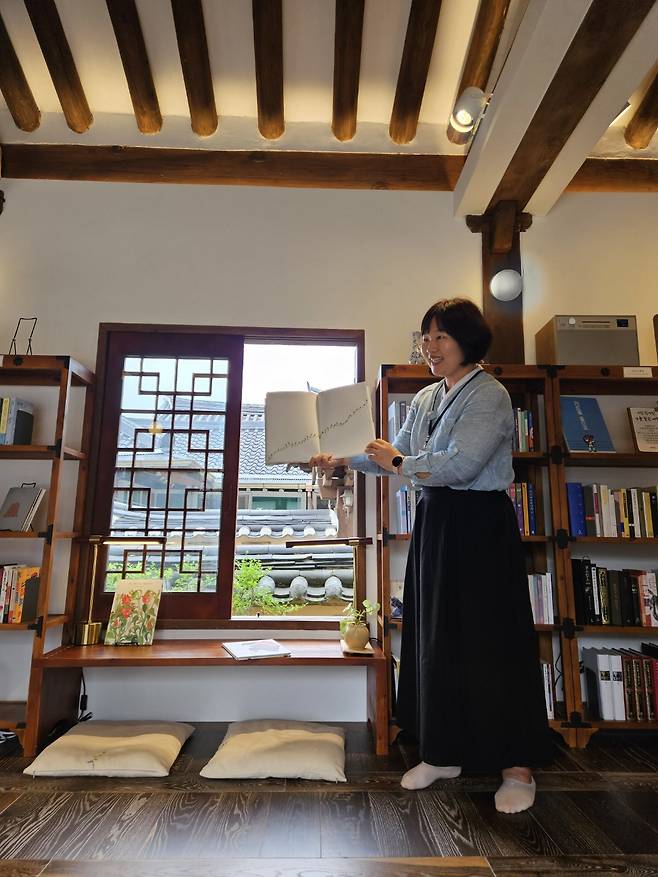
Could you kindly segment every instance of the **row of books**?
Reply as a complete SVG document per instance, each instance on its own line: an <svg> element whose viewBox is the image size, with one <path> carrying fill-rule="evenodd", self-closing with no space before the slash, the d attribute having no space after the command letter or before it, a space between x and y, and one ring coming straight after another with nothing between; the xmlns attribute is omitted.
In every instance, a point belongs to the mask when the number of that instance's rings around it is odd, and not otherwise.
<svg viewBox="0 0 658 877"><path fill-rule="evenodd" d="M534 624L554 624L554 602L552 578L551 573L535 573L533 574L528 574L528 581Z"/></svg>
<svg viewBox="0 0 658 877"><path fill-rule="evenodd" d="M525 536L537 534L536 513L536 504L535 485L529 482L515 482L507 488L507 492L514 506L520 533Z"/></svg>
<svg viewBox="0 0 658 877"><path fill-rule="evenodd" d="M611 489L606 484L583 484L579 482L567 482L567 492L570 530L571 536L586 536L640 538L645 537L654 538L658 531L658 500L657 489L641 487Z"/></svg>
<svg viewBox="0 0 658 877"><path fill-rule="evenodd" d="M642 643L642 651L626 649L583 648L582 655L588 701L591 711L603 720L614 721L656 722L658 713L658 644Z"/></svg>
<svg viewBox="0 0 658 877"><path fill-rule="evenodd" d="M1 397L0 402L0 445L31 445L34 419L34 408L32 404L15 397Z"/></svg>
<svg viewBox="0 0 658 877"><path fill-rule="evenodd" d="M9 489L0 509L0 530L24 532L29 530L42 500L47 490L32 483Z"/></svg>
<svg viewBox="0 0 658 877"><path fill-rule="evenodd" d="M40 575L40 568L16 564L8 564L0 567L0 623L22 623L34 621L36 617Z"/></svg>
<svg viewBox="0 0 658 877"><path fill-rule="evenodd" d="M536 450L534 421L532 411L519 408L514 408L514 415L515 427L513 437L513 450L523 452L532 452Z"/></svg>
<svg viewBox="0 0 658 877"><path fill-rule="evenodd" d="M399 533L409 533L412 531L415 519L415 514L418 496L418 491L409 485L403 484L395 493L395 519L393 522L393 531Z"/></svg>
<svg viewBox="0 0 658 877"><path fill-rule="evenodd" d="M597 565L587 557L571 560L577 624L598 625L658 627L658 597L657 572L650 570L628 569L616 570Z"/></svg>

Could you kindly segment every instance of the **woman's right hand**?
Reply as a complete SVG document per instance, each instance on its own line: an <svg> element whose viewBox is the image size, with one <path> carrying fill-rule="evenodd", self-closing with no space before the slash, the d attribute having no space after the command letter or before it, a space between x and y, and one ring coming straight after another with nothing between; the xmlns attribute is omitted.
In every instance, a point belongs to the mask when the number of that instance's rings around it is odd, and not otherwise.
<svg viewBox="0 0 658 877"><path fill-rule="evenodd" d="M323 472L332 472L336 467L347 465L347 458L335 458L330 454L319 454L312 457L309 461L309 466L316 468Z"/></svg>

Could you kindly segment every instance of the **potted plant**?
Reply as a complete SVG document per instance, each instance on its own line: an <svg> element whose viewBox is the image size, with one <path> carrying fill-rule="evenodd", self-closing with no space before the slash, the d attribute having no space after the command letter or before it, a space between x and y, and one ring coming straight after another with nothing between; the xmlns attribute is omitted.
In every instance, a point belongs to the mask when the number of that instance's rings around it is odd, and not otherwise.
<svg viewBox="0 0 658 877"><path fill-rule="evenodd" d="M365 599L360 610L353 604L349 604L343 612L343 617L340 622L340 633L349 649L364 649L369 642L370 632L365 619L377 613L380 607L379 602L373 603Z"/></svg>

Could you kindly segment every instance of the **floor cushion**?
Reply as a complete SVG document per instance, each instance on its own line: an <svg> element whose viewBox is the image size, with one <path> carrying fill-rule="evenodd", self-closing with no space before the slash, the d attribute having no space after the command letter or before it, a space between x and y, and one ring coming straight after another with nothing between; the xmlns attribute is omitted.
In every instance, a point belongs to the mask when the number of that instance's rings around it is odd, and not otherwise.
<svg viewBox="0 0 658 877"><path fill-rule="evenodd" d="M87 721L76 725L44 749L23 772L33 776L102 776L161 777L167 775L183 744L194 731L194 727L185 723L152 721Z"/></svg>
<svg viewBox="0 0 658 877"><path fill-rule="evenodd" d="M216 753L200 773L206 778L225 779L278 777L345 782L344 764L345 760L344 733L342 728L315 723L279 720L254 720L234 723L230 725L225 737Z"/></svg>

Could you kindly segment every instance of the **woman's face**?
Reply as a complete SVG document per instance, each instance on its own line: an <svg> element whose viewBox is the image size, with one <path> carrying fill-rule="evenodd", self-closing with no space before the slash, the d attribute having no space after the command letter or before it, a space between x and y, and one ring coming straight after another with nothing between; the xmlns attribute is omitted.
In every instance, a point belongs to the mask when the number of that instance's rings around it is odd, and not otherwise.
<svg viewBox="0 0 658 877"><path fill-rule="evenodd" d="M438 327L436 321L432 320L428 331L423 334L421 344L422 352L426 359L434 376L439 377L448 377L463 369L462 363L464 359L463 351L457 341L446 332Z"/></svg>

